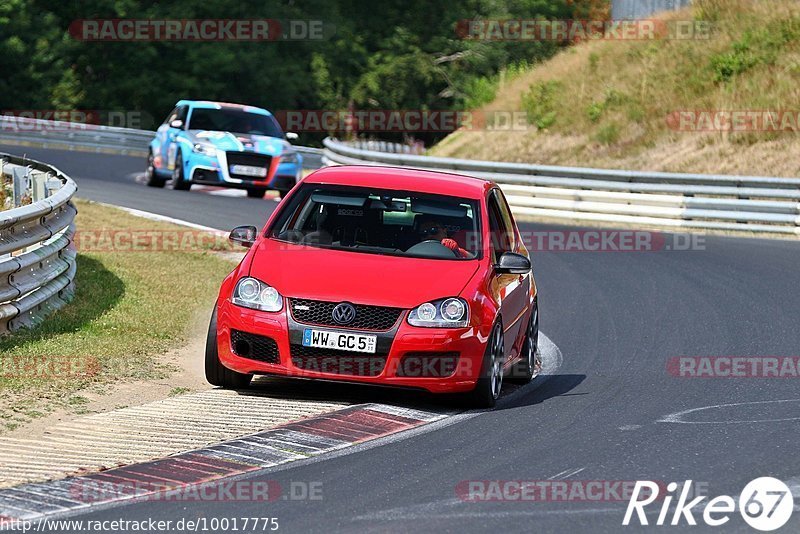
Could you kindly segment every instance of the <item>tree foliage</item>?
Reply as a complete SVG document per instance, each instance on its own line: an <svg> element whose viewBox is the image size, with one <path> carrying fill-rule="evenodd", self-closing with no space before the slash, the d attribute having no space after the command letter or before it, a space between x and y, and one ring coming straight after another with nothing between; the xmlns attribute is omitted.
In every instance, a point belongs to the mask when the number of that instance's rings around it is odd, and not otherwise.
<svg viewBox="0 0 800 534"><path fill-rule="evenodd" d="M547 42L465 40L455 32L458 21L477 19L541 19L568 18L591 11L598 0L468 0L460 2L431 2L427 0L312 0L296 1L190 0L95 0L90 4L76 0L4 0L0 7L0 110L65 109L141 111L154 118L153 128L180 98L198 98L248 103L274 110L311 109L457 109L486 100L485 92L492 87L486 81L508 65L536 62L553 54L560 44ZM214 42L94 42L77 40L67 31L72 21L97 18L129 19L239 19L320 20L331 35L327 39L259 42L226 41Z"/></svg>

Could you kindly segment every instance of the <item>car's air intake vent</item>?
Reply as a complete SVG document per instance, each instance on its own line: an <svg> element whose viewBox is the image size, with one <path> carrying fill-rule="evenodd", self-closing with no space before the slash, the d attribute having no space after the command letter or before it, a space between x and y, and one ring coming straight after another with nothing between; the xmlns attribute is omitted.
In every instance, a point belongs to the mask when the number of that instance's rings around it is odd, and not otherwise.
<svg viewBox="0 0 800 534"><path fill-rule="evenodd" d="M235 330L231 330L231 347L234 353L241 357L266 363L274 363L276 364L280 362L278 346L274 339L267 337Z"/></svg>

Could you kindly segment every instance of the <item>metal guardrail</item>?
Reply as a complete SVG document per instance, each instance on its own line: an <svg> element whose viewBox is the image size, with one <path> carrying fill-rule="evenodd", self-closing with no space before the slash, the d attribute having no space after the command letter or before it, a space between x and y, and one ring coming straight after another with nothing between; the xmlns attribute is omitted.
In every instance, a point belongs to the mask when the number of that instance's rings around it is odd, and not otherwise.
<svg viewBox="0 0 800 534"><path fill-rule="evenodd" d="M58 121L7 116L0 115L0 142L4 140L17 144L26 144L46 148L73 150L86 150L126 155L146 157L148 152L148 145L155 135L154 131ZM323 150L317 148L294 145L295 149L304 155L303 167L307 169L316 169L322 166L321 159Z"/></svg>
<svg viewBox="0 0 800 534"><path fill-rule="evenodd" d="M633 224L675 229L686 228L762 232L800 236L800 178L687 174L564 167L432 157L402 153L396 149L389 152L365 149L358 145L328 138L323 141L325 148L323 161L326 165L339 164L405 166L433 170L454 172L494 180L503 188L513 211L520 214L553 219Z"/></svg>
<svg viewBox="0 0 800 534"><path fill-rule="evenodd" d="M105 152L146 157L149 144L156 132L142 130L69 122L0 115L0 139L20 143L27 143L45 148L58 148L71 150L79 148L101 152Z"/></svg>
<svg viewBox="0 0 800 534"><path fill-rule="evenodd" d="M691 0L612 0L611 5L611 14L612 20L627 20L644 19L662 11L681 9L691 4Z"/></svg>
<svg viewBox="0 0 800 534"><path fill-rule="evenodd" d="M61 307L73 297L76 268L76 254L71 241L75 232L74 219L77 211L70 201L78 187L74 181L53 167L42 163L0 153L0 185L3 189L5 206L0 205L0 216L0 336L17 329L36 325L49 313Z"/></svg>

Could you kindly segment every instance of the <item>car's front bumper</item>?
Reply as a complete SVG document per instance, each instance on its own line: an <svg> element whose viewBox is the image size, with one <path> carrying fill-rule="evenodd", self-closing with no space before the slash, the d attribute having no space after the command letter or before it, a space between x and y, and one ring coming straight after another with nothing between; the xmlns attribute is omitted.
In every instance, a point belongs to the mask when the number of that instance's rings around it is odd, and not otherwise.
<svg viewBox="0 0 800 534"><path fill-rule="evenodd" d="M226 152L218 150L217 155L213 156L202 153L192 152L191 157L187 159L185 173L194 183L205 184L244 189L258 187L283 190L289 190L302 176L302 159L292 162L285 162L278 156L274 157L275 164L270 166L266 179L243 179L232 177L229 171Z"/></svg>
<svg viewBox="0 0 800 534"><path fill-rule="evenodd" d="M487 339L476 327L453 329L415 328L406 322L407 312L403 312L394 327L389 331L380 332L365 330L357 330L301 324L295 321L285 305L281 312L270 313L238 307L226 300L219 300L218 305L217 341L220 361L227 367L241 373L278 375L375 384L389 386L420 388L435 393L453 393L473 390L479 374ZM304 328L353 332L378 336L378 354L371 357L382 361L366 363L370 355L322 349L326 356L316 368L309 368L306 361L303 368L297 364L303 356L316 350L299 347ZM245 332L273 340L277 345L277 363L268 363L237 355L232 347L231 331ZM437 370L436 365L430 366L431 359L443 355L453 358L457 354L454 365L445 367L451 374L431 376L431 371Z"/></svg>

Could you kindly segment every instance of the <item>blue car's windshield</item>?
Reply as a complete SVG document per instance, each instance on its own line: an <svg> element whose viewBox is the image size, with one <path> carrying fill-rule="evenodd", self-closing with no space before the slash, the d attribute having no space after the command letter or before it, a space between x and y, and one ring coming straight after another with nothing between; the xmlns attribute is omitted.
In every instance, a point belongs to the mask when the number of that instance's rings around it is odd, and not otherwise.
<svg viewBox="0 0 800 534"><path fill-rule="evenodd" d="M188 129L217 131L282 138L283 132L275 119L270 116L258 114L236 109L214 109L196 108L192 111L189 121Z"/></svg>

